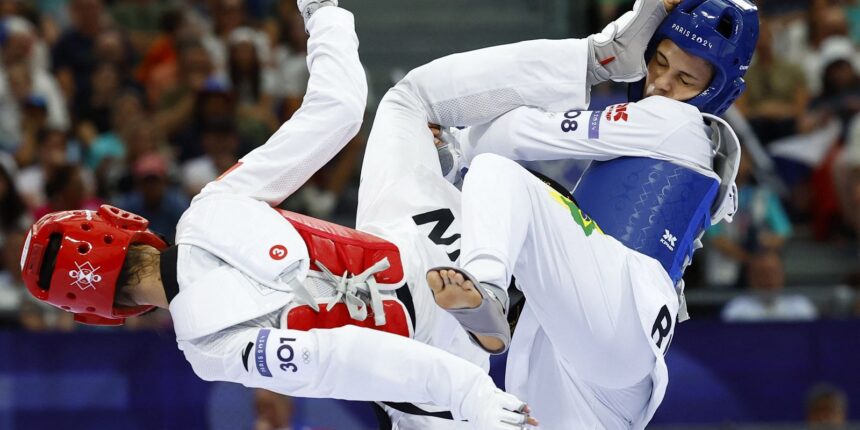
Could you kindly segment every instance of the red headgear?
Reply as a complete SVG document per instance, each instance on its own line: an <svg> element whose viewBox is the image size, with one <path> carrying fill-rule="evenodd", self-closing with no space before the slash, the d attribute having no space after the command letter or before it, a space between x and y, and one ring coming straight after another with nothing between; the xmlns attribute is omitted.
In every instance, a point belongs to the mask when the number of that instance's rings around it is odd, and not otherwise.
<svg viewBox="0 0 860 430"><path fill-rule="evenodd" d="M139 315L152 309L152 306L114 307L114 301L118 280L129 246L133 244L146 244L161 250L167 248L168 244L154 233L147 229L149 222L142 217L108 205L102 205L97 212L82 210L57 212L46 215L33 225L24 246L21 262L23 279L27 288L33 296L40 300L75 314L75 321L95 325L121 325L127 317Z"/></svg>

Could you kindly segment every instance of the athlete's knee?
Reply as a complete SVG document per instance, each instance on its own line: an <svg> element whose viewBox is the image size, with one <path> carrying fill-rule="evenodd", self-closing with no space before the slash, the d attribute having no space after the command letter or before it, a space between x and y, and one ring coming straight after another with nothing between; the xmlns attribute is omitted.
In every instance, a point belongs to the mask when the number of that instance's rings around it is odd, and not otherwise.
<svg viewBox="0 0 860 430"><path fill-rule="evenodd" d="M467 175L486 177L496 181L501 181L520 180L527 171L517 163L507 158L491 153L483 153L474 157L469 166Z"/></svg>

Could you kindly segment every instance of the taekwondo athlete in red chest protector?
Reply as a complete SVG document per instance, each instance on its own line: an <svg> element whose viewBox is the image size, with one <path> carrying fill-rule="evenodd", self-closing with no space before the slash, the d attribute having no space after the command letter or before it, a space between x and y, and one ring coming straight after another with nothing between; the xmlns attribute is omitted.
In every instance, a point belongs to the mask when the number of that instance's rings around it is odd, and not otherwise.
<svg viewBox="0 0 860 430"><path fill-rule="evenodd" d="M396 246L378 237L304 216L274 209L338 152L360 130L367 94L366 79L359 59L352 15L331 0L298 0L309 36L308 48L309 84L301 109L262 146L252 152L196 196L177 226L177 245L170 245L148 229L146 219L107 205L96 211L67 211L47 215L32 227L20 261L28 290L39 299L73 313L78 322L101 325L118 325L155 307L170 309L179 346L197 375L206 380L230 381L295 396L435 404L477 429L515 429L528 420L525 403L497 389L482 367L415 340L414 315L397 295L404 287L404 269Z"/></svg>

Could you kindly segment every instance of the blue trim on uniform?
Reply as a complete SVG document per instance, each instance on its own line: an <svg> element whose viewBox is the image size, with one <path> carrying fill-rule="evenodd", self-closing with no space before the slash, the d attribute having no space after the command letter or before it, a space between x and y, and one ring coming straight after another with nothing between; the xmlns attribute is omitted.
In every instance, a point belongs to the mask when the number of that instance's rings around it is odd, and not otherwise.
<svg viewBox="0 0 860 430"><path fill-rule="evenodd" d="M258 333L255 351L255 361L258 372L265 377L273 377L268 367L266 354L267 350L267 343L270 332L270 329L261 329Z"/></svg>
<svg viewBox="0 0 860 430"><path fill-rule="evenodd" d="M588 139L598 139L600 135L600 119L602 115L603 111L593 111L590 117L588 127Z"/></svg>

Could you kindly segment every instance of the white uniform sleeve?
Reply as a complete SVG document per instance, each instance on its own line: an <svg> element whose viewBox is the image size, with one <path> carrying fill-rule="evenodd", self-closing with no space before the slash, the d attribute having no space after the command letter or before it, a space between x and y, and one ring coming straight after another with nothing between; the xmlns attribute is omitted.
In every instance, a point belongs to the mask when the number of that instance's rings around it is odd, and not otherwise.
<svg viewBox="0 0 860 430"><path fill-rule="evenodd" d="M245 195L276 206L294 192L346 145L359 130L363 117L367 94L366 78L357 53L358 43L351 12L335 7L319 9L308 22L309 39L307 61L310 74L308 89L300 109L263 145L242 158L233 168L204 188L200 196L210 193L231 193Z"/></svg>
<svg viewBox="0 0 860 430"><path fill-rule="evenodd" d="M241 328L223 332L179 345L198 376L205 380L237 382L249 387L261 388L292 396L330 398L363 401L388 401L430 403L449 408L457 419L463 418L463 402L471 389L493 383L481 368L446 352L410 339L378 331L349 326L334 329L303 331L268 328Z"/></svg>
<svg viewBox="0 0 860 430"><path fill-rule="evenodd" d="M369 221L371 209L387 197L386 188L420 172L436 175L440 173L439 161L427 122L449 126L464 126L484 123L520 106L529 105L550 109L564 110L572 106L587 105L589 87L586 82L587 41L570 39L561 41L537 40L488 48L444 57L413 70L384 96L380 102L368 142L362 167L357 219L359 227Z"/></svg>
<svg viewBox="0 0 860 430"><path fill-rule="evenodd" d="M533 106L551 110L563 111L574 107L583 108L588 105L590 88L586 81L586 75L588 48L586 40L567 39L563 40L537 40L493 47L443 57L411 71L397 86L415 97L423 106L430 122L446 126L469 126L484 123L508 111L521 106Z"/></svg>
<svg viewBox="0 0 860 430"><path fill-rule="evenodd" d="M704 169L710 169L712 156L709 135L698 111L688 105L660 97L649 97L637 103L629 103L611 106L603 111L581 111L551 112L529 107L521 107L505 114L491 122L464 130L459 137L466 164L479 153L494 153L511 159L529 161L567 159L565 158L604 160L624 156L636 156L687 162Z"/></svg>

